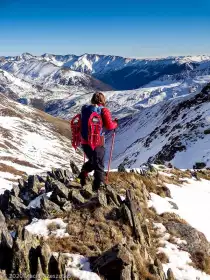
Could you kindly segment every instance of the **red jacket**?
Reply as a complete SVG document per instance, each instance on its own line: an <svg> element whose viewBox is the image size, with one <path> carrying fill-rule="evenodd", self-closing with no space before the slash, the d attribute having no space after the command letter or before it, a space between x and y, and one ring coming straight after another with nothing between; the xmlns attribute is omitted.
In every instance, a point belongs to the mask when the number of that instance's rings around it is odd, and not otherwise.
<svg viewBox="0 0 210 280"><path fill-rule="evenodd" d="M102 108L101 112L101 116L103 124L103 127L108 130L112 130L116 129L118 125L116 121L114 120L112 120L111 114L108 108L104 107L105 108ZM88 144L88 142L86 140L82 139L81 144ZM104 145L104 136L102 136L101 139L101 145ZM98 105L101 106L103 105Z"/></svg>
<svg viewBox="0 0 210 280"><path fill-rule="evenodd" d="M108 130L112 130L116 129L118 125L117 126L117 122L112 120L111 114L108 108L104 108L102 109L102 113L101 115L104 127Z"/></svg>

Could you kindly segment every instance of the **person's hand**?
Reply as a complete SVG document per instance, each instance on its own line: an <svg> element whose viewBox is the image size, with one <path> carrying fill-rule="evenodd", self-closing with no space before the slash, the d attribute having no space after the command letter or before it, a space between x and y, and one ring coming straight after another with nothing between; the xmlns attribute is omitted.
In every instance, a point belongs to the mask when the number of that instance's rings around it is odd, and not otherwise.
<svg viewBox="0 0 210 280"><path fill-rule="evenodd" d="M118 125L118 119L116 118L114 120Z"/></svg>

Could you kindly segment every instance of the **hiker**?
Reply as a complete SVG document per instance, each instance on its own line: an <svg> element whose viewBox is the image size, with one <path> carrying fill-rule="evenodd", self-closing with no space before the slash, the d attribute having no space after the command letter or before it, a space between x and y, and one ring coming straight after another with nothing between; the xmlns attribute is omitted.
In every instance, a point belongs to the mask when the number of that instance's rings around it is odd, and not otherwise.
<svg viewBox="0 0 210 280"><path fill-rule="evenodd" d="M88 142L88 123L90 115L95 111L101 117L103 128L109 130L113 130L117 128L118 124L117 119L113 120L112 119L110 112L105 106L106 102L105 97L102 92L98 92L92 95L91 104L84 105L81 110L81 134L82 138L81 140L82 148L85 154L88 159L88 161L84 163L79 177L81 185L83 186L86 184L86 180L88 173L94 171L93 191L98 190L105 182L104 162L105 152L105 146L104 135L101 130L100 142L96 148L92 149Z"/></svg>

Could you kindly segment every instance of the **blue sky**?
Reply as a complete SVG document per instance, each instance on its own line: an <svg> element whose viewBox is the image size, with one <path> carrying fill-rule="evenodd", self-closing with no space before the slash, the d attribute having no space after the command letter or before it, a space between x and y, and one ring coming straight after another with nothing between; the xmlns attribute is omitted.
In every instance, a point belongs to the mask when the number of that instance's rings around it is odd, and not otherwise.
<svg viewBox="0 0 210 280"><path fill-rule="evenodd" d="M25 52L29 52L35 54L49 53L64 54L70 53L77 54L89 53L112 54L120 55L130 57L154 57L174 55L210 54L210 0L204 0L195 1L181 0L108 0L104 1L78 0L0 0L0 55L15 55Z"/></svg>

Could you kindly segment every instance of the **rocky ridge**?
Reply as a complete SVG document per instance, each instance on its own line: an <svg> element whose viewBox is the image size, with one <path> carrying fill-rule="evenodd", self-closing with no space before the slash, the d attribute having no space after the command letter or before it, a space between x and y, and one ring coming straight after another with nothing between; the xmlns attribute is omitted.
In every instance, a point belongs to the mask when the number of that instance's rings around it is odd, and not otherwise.
<svg viewBox="0 0 210 280"><path fill-rule="evenodd" d="M170 191L165 187L164 182L179 182L181 177L191 177L196 175L187 171L184 173L177 170L172 170L172 178L160 174L157 170L153 168L140 174L122 172L110 174L110 184L96 193L91 190L91 177L88 184L83 189L75 180L78 169L71 161L71 171L55 169L41 176L37 175L29 176L27 180L19 180L19 185L14 187L11 192L7 191L0 196L0 222L1 226L0 251L0 259L1 279L21 279L28 280L33 278L43 280L60 278L65 279L105 279L136 280L144 279L174 280L175 278L170 268L165 275L163 268L163 254L157 254L159 235L152 223L162 222L171 234L171 240L173 232L186 240L186 231L190 232L189 237L191 242L187 248L186 244L184 249L191 252L195 259L200 257L204 262L195 261L194 265L200 269L207 271L206 264L209 259L209 244L205 237L176 215L166 215L158 216L153 209L148 209L148 202L151 191L163 197L170 196ZM58 217L68 224L68 234L59 238L53 235L55 224L47 227L52 234L44 237L36 234L27 229L29 225L37 220L53 219ZM76 253L85 254L89 260L93 278L75 277L75 268L69 260L69 253ZM209 178L209 172L197 172L197 178ZM200 239L193 239L194 234L199 235Z"/></svg>

